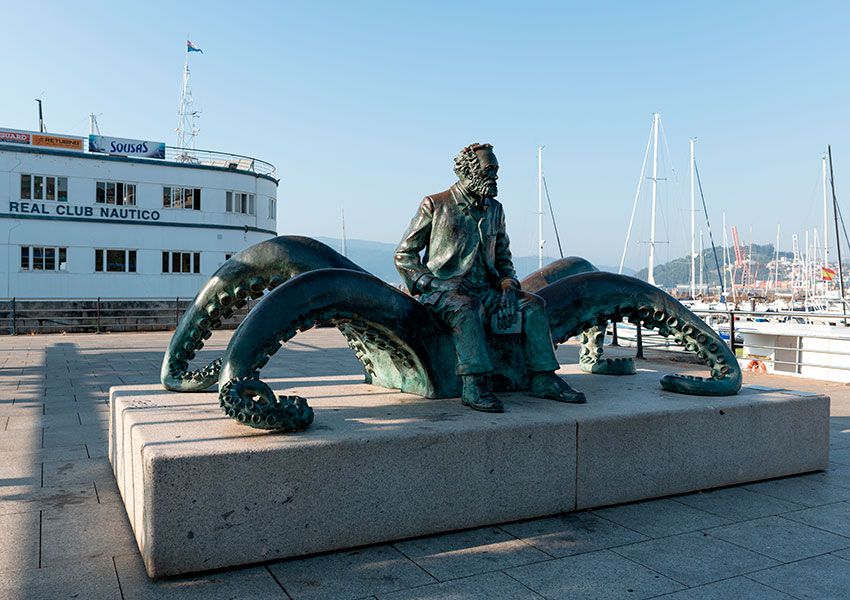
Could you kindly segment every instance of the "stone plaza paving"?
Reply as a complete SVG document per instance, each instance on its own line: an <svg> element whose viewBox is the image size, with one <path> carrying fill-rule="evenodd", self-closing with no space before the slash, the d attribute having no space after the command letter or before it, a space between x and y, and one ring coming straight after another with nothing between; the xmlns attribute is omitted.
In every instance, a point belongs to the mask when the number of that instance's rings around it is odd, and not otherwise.
<svg viewBox="0 0 850 600"><path fill-rule="evenodd" d="M0 599L86 599L382 599L393 600L456 599L710 599L850 598L850 386L803 379L746 374L745 383L820 392L831 396L830 465L827 471L710 491L416 539L154 582L146 576L107 457L109 387L116 385L156 382L169 333L0 337ZM264 370L264 380L276 382L275 389L321 383L324 378L355 383L362 380L360 365L335 329L317 329L298 336L278 353ZM217 332L199 358L219 356L230 336ZM639 368L682 371L688 366L658 362L655 354ZM560 363L575 363L578 347L569 343L558 350ZM569 380L580 388L580 377Z"/></svg>

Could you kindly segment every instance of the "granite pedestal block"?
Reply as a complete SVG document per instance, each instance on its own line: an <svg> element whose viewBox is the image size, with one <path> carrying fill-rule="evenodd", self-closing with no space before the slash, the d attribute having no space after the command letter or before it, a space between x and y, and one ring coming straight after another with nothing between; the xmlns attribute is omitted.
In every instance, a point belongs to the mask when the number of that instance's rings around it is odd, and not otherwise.
<svg viewBox="0 0 850 600"><path fill-rule="evenodd" d="M271 434L244 427L221 414L215 393L175 394L154 385L116 387L111 389L109 456L149 576L158 577L251 563L528 518L822 469L827 465L829 400L824 396L749 387L730 399L683 396L661 391L658 372L641 372L629 378L586 375L571 367L563 373L570 383L588 393L588 405L573 405L505 393L506 414L477 413L462 407L459 400L429 400L368 385L323 378L298 383L269 381L274 390L306 396L317 411L315 424L300 434Z"/></svg>

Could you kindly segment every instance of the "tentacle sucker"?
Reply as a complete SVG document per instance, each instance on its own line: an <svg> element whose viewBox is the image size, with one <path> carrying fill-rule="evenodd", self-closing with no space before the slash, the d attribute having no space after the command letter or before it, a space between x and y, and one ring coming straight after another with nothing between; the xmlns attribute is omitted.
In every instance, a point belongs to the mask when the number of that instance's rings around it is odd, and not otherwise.
<svg viewBox="0 0 850 600"><path fill-rule="evenodd" d="M546 300L553 338L558 343L585 330L588 319L603 316L614 319L617 314L627 315L628 320L645 328L662 330L684 344L687 350L696 353L711 369L711 377L707 378L673 374L662 377L661 384L664 389L681 393L699 395L733 395L740 390L742 379L741 370L734 355L729 348L710 327L675 299L657 288L634 278L602 272L587 272L563 279L538 291L539 295Z"/></svg>
<svg viewBox="0 0 850 600"><path fill-rule="evenodd" d="M199 391L216 384L220 361L214 360L201 369L189 370L189 362L216 328L221 326L222 320L230 317L246 304L248 298L256 299L262 296L266 288L274 289L292 277L311 270L327 268L341 268L362 271L360 267L324 244L310 238L297 236L281 236L252 246L233 256L220 267L198 294L179 322L163 359L160 379L166 389L177 391Z"/></svg>

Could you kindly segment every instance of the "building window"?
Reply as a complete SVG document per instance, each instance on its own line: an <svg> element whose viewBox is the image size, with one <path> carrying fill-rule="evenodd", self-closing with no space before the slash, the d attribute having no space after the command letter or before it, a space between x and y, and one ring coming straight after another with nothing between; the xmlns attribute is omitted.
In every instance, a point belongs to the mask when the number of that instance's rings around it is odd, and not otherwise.
<svg viewBox="0 0 850 600"><path fill-rule="evenodd" d="M234 256L236 254L233 252L228 252L230 253L225 253L225 261L230 260L230 258Z"/></svg>
<svg viewBox="0 0 850 600"><path fill-rule="evenodd" d="M65 271L67 266L67 249L63 247L21 246L20 258L21 257L20 267L22 271Z"/></svg>
<svg viewBox="0 0 850 600"><path fill-rule="evenodd" d="M200 273L200 252L162 251L162 273Z"/></svg>
<svg viewBox="0 0 850 600"><path fill-rule="evenodd" d="M268 207L268 219L276 219L276 198L269 198Z"/></svg>
<svg viewBox="0 0 850 600"><path fill-rule="evenodd" d="M96 203L119 205L127 205L132 206L136 205L136 184L120 182L100 181L96 181Z"/></svg>
<svg viewBox="0 0 850 600"><path fill-rule="evenodd" d="M21 200L45 200L67 202L68 198L68 182L67 177L48 176L28 174L21 174L21 183L20 187L21 195Z"/></svg>
<svg viewBox="0 0 850 600"><path fill-rule="evenodd" d="M252 215L256 215L255 199L255 195L247 193L232 191L226 191L226 212L232 212Z"/></svg>
<svg viewBox="0 0 850 600"><path fill-rule="evenodd" d="M201 210L201 188L185 188L169 186L163 186L163 208L179 208L186 209Z"/></svg>
<svg viewBox="0 0 850 600"><path fill-rule="evenodd" d="M137 250L113 249L95 249L95 272L130 272L135 273L137 270Z"/></svg>

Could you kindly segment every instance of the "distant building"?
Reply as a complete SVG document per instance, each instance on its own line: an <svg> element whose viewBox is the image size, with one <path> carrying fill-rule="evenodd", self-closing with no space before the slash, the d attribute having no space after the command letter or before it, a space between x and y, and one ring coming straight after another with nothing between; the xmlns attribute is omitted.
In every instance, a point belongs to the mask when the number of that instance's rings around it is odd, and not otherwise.
<svg viewBox="0 0 850 600"><path fill-rule="evenodd" d="M171 148L159 143L93 136L89 139L0 128L0 298L161 298L192 297L223 261L244 248L276 235L277 185L274 166L259 160L237 155Z"/></svg>

